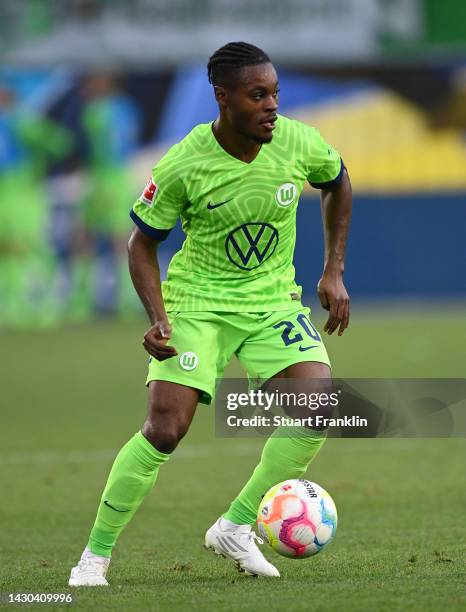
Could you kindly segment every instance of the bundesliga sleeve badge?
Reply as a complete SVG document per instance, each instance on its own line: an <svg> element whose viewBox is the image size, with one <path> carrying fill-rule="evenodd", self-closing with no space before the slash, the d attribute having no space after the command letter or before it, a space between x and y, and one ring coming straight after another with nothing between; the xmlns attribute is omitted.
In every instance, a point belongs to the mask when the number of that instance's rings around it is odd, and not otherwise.
<svg viewBox="0 0 466 612"><path fill-rule="evenodd" d="M140 197L140 201L145 204L149 207L152 207L156 198L158 190L158 185L154 182L152 178L150 178L143 192Z"/></svg>

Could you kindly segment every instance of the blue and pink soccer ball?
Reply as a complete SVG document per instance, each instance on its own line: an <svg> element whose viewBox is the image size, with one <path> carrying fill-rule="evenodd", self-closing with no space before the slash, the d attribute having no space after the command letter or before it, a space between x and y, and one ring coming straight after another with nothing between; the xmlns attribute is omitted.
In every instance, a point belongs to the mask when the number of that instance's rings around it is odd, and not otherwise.
<svg viewBox="0 0 466 612"><path fill-rule="evenodd" d="M317 554L333 540L337 527L337 512L335 504L330 496L322 487L308 480L295 479L282 482L271 488L264 497L259 507L257 521L259 533L277 553L287 557L296 558L304 558Z"/></svg>

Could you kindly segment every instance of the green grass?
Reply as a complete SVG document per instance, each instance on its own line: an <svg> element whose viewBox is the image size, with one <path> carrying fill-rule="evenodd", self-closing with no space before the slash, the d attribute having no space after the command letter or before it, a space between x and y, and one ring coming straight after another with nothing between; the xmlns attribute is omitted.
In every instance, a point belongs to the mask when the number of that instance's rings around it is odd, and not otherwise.
<svg viewBox="0 0 466 612"><path fill-rule="evenodd" d="M336 539L320 556L295 562L265 551L282 572L282 580L251 579L238 574L232 563L206 552L202 546L204 532L234 497L256 463L263 440L215 438L212 408L200 406L190 433L160 475L156 487L119 540L109 573L111 588L76 590L74 610L282 610L429 611L466 609L466 494L465 483L466 451L463 439L427 439L329 440L308 475L329 490L338 506L340 522ZM114 453L142 423L145 415L146 392L143 383L146 359L139 343L146 323L106 323L40 332L6 333L0 335L2 424L0 435L0 478L2 489L0 508L0 592L70 592L67 583L70 568L83 549ZM459 339L466 337L466 321L462 310L399 311L386 309L357 313L345 337L327 339L337 377L464 377L465 350ZM228 374L237 375L237 366L233 363Z"/></svg>

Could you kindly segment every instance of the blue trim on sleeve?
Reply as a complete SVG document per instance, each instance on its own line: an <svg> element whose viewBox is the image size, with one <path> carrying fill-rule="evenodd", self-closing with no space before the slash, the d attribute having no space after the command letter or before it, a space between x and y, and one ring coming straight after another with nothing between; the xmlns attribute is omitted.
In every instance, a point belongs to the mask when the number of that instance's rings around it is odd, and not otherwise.
<svg viewBox="0 0 466 612"><path fill-rule="evenodd" d="M166 239L171 231L171 229L160 229L154 228L145 223L132 209L129 214L134 223L135 223L142 232L157 241L162 241Z"/></svg>
<svg viewBox="0 0 466 612"><path fill-rule="evenodd" d="M336 186L341 180L343 176L345 168L345 166L342 159L341 160L341 164L339 173L336 178L330 181L320 183L310 182L311 186L318 189L331 189L331 188Z"/></svg>

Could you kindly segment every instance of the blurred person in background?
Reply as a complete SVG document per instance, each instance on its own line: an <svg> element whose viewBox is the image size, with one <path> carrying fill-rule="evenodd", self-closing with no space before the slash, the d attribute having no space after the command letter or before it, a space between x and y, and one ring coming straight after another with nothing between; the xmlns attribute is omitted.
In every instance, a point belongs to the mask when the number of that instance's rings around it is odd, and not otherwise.
<svg viewBox="0 0 466 612"><path fill-rule="evenodd" d="M72 137L68 131L45 117L18 104L16 94L13 89L0 85L0 302L0 325L28 327L34 325L47 325L56 321L56 315L53 299L49 291L49 284L53 274L53 259L47 240L46 224L49 205L44 182L48 163L64 154L71 147Z"/></svg>
<svg viewBox="0 0 466 612"><path fill-rule="evenodd" d="M78 321L89 318L90 312L89 295L85 262L86 246L81 216L82 204L85 188L85 176L81 169L66 168L54 172L49 178L47 185L50 202L49 227L48 232L50 246L53 252L54 262L53 297L57 318L63 321Z"/></svg>
<svg viewBox="0 0 466 612"><path fill-rule="evenodd" d="M91 301L96 314L109 315L125 311L129 301L134 295L126 270L126 244L129 225L127 214L127 203L134 198L135 188L128 166L128 161L139 145L141 120L139 108L121 88L117 79L110 74L94 73L86 79L83 88L85 103L82 113L82 126L85 134L87 149L88 190L84 201L83 216L90 252L91 268L90 273Z"/></svg>

